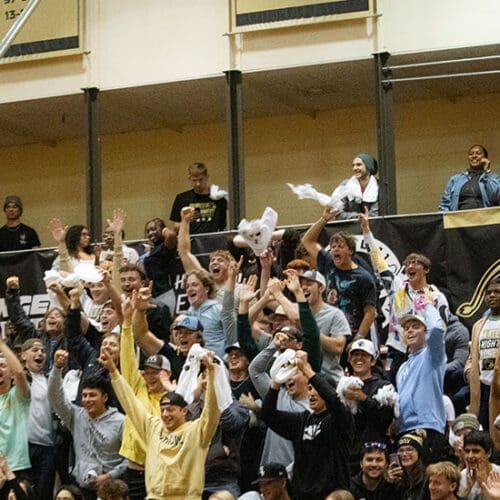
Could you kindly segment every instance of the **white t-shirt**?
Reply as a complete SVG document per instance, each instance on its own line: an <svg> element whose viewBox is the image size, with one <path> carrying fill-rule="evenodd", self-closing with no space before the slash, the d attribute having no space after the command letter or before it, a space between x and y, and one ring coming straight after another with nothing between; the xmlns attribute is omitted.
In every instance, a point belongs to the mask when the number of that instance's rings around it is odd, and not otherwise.
<svg viewBox="0 0 500 500"><path fill-rule="evenodd" d="M478 344L479 342L479 370L481 383L491 386L493 378L493 372L498 349L500 346L500 316L490 316L486 321L479 335Z"/></svg>

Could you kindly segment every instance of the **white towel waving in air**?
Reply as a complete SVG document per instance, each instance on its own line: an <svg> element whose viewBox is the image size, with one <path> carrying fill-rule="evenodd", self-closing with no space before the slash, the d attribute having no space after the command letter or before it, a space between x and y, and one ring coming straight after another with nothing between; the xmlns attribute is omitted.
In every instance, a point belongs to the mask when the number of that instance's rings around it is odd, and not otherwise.
<svg viewBox="0 0 500 500"><path fill-rule="evenodd" d="M270 242L277 223L278 215L276 211L269 207L266 207L261 218L248 221L244 219L239 223L238 232L247 244L252 250L256 256L260 256L267 248Z"/></svg>

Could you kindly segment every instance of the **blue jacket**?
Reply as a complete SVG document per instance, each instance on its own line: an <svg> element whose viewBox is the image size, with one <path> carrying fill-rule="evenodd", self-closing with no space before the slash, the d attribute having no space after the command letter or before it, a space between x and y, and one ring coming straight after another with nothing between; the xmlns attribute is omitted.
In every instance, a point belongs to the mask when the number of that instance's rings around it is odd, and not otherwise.
<svg viewBox="0 0 500 500"><path fill-rule="evenodd" d="M397 373L396 379L399 398L400 414L397 423L398 434L419 428L432 429L441 433L445 431L446 417L443 396L443 386L446 362L443 323L435 306L427 305L425 309L425 320L427 324L427 345L418 351L409 355L408 360L402 364Z"/></svg>
<svg viewBox="0 0 500 500"><path fill-rule="evenodd" d="M439 211L443 212L448 211L454 211L458 210L460 192L463 186L471 177L467 170L451 177L447 185L439 206ZM480 175L479 182L480 190L483 203L483 207L500 206L500 176L491 172L485 172Z"/></svg>

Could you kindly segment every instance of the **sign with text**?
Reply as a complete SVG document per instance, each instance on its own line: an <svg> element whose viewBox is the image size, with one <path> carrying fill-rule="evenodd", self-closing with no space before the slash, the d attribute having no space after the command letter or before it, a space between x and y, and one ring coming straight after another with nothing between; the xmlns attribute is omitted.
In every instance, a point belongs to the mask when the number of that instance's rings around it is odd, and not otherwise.
<svg viewBox="0 0 500 500"><path fill-rule="evenodd" d="M237 32L252 31L283 27L360 18L374 15L374 0L231 0L231 32Z"/></svg>
<svg viewBox="0 0 500 500"><path fill-rule="evenodd" d="M33 11L13 41L5 56L0 59L1 64L17 62L81 53L83 38L83 0L41 0ZM0 0L0 38L3 38L14 23L22 14L28 4L28 0Z"/></svg>

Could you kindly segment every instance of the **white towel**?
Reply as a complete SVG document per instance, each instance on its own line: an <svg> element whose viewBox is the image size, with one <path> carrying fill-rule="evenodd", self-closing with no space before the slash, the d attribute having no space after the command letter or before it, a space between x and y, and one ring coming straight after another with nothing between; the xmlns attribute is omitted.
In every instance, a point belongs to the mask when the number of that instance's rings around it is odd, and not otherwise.
<svg viewBox="0 0 500 500"><path fill-rule="evenodd" d="M379 389L373 397L373 399L383 406L393 407L396 418L399 417L399 397L393 385L391 384L387 384Z"/></svg>
<svg viewBox="0 0 500 500"><path fill-rule="evenodd" d="M278 215L276 211L269 207L266 207L261 218L249 221L246 219L241 220L238 227L238 231L250 248L252 249L256 256L260 256L267 248L270 242L277 223Z"/></svg>
<svg viewBox="0 0 500 500"><path fill-rule="evenodd" d="M378 200L378 183L375 177L371 175L368 183L363 193L361 190L361 186L357 178L354 176L337 187L332 194L332 197L342 195L342 199L346 197L351 201L353 200L358 204L362 202L373 203Z"/></svg>
<svg viewBox="0 0 500 500"><path fill-rule="evenodd" d="M356 401L345 398L344 393L345 389L354 389L361 388L365 385L359 377L351 376L342 376L339 381L337 387L336 391L341 401L350 411L354 416L358 410L358 402Z"/></svg>
<svg viewBox="0 0 500 500"><path fill-rule="evenodd" d="M228 192L219 188L220 187L214 184L211 184L210 187L209 197L213 200L218 200L224 198L228 201Z"/></svg>
<svg viewBox="0 0 500 500"><path fill-rule="evenodd" d="M198 376L202 359L207 351L197 343L191 347L179 378L178 384L175 392L183 396L187 403L190 404L194 401L194 393L198 385ZM216 358L220 362L215 364L215 390L217 398L217 403L221 413L232 404L233 399L227 371L223 362L217 355Z"/></svg>
<svg viewBox="0 0 500 500"><path fill-rule="evenodd" d="M347 197L349 193L348 189L343 186L340 186L329 196L323 193L318 192L311 184L295 185L288 183L287 184L296 195L297 195L299 199L311 199L319 202L323 206L329 206L335 211L340 212L344 207L343 198Z"/></svg>
<svg viewBox="0 0 500 500"><path fill-rule="evenodd" d="M278 384L283 384L289 378L297 372L296 361L296 352L292 349L287 349L277 357L274 362L270 370L270 375L273 381Z"/></svg>

